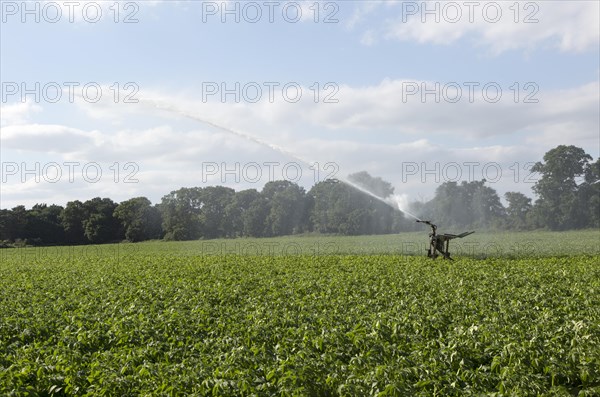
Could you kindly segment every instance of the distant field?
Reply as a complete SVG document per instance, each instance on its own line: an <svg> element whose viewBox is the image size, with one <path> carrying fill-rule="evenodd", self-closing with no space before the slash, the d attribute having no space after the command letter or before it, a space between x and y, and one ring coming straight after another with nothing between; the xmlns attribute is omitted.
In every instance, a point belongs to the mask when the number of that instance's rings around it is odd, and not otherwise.
<svg viewBox="0 0 600 397"><path fill-rule="evenodd" d="M0 249L0 260L11 260L18 256L21 260L80 258L101 256L116 259L141 254L160 254L191 256L236 255L257 255L262 256L301 255L392 254L402 256L418 256L425 255L428 245L428 230L391 235L359 236L306 235L270 238L255 238L223 239L177 242L152 241L134 244L130 243L60 247L40 247L9 249ZM463 239L451 240L450 248L453 258L512 258L587 255L600 255L600 230L586 230L584 231L552 232L546 231L524 232L477 232ZM461 232L456 229L449 232Z"/></svg>
<svg viewBox="0 0 600 397"><path fill-rule="evenodd" d="M80 247L0 249L0 395L45 396L49 395L124 396L150 395L275 396L287 395L328 396L537 395L600 396L600 232L474 234L466 238L473 250L458 243L454 262L424 258L427 231L393 236L353 237L302 236L286 238L167 242Z"/></svg>

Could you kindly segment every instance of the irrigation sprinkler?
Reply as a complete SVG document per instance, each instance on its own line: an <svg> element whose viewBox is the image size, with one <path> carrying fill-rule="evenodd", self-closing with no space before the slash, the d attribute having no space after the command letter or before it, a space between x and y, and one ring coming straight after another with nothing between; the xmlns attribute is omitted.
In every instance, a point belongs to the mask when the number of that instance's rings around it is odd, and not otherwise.
<svg viewBox="0 0 600 397"><path fill-rule="evenodd" d="M432 230L429 235L430 239L430 244L427 252L427 256L434 259L438 257L438 252L442 255L444 259L454 260L450 256L449 247L449 243L451 239L458 238L462 238L474 233L474 231L466 232L457 235L455 234L443 233L445 234L437 234L437 226L430 221L416 220L416 222L426 224L430 226Z"/></svg>

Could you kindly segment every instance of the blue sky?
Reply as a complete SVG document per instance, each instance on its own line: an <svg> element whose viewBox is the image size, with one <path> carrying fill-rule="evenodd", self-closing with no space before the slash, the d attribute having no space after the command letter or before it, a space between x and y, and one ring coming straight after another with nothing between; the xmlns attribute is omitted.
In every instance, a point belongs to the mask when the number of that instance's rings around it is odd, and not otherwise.
<svg viewBox="0 0 600 397"><path fill-rule="evenodd" d="M600 155L599 98L599 3L595 1L517 2L479 2L470 17L467 2L331 1L219 2L186 1L76 2L71 23L68 2L26 2L31 14L24 13L22 2L3 1L0 44L2 189L0 207L9 208L17 204L58 203L101 196L120 201L136 196L147 196L154 202L177 187L225 184L236 189L259 188L270 179L266 163L276 162L274 179L285 179L286 165L301 161L335 164L336 177L363 170L391 181L403 201L430 199L439 183L451 180L478 180L485 176L499 193L519 190L531 196L532 177L526 168L560 143L581 146L596 159ZM308 188L323 177L303 163L303 177L286 176ZM90 104L80 87L92 83L103 90L98 102ZM241 97L202 94L210 88L235 88L239 83ZM42 89L50 83L64 90L58 103L52 103ZM294 104L280 92L285 84L302 90L302 97ZM252 141L197 120L203 119L250 136ZM497 103L480 91L485 86L503 93ZM246 173L258 163L264 176L257 181ZM82 169L102 170L102 179L80 173ZM22 95L22 87L36 91L36 83L40 85L39 95ZM78 84L73 101L68 99L68 84ZM437 7L439 20L421 11ZM256 9L263 13L257 23L249 23ZM225 9L239 10L239 24ZM70 181L68 163L79 164ZM258 142L284 147L284 154ZM439 99L433 94L422 95L422 88L437 91ZM139 103L123 103L128 93ZM138 20L134 23L123 23L127 14ZM97 9L103 10L96 23L91 23ZM268 99L268 86L273 86L274 100ZM133 183L122 182L133 171ZM274 11L272 24L268 19L270 5ZM337 103L325 103L328 93ZM292 23L299 9L303 18ZM261 96L254 95L256 85L262 89ZM333 23L323 23L328 14Z"/></svg>

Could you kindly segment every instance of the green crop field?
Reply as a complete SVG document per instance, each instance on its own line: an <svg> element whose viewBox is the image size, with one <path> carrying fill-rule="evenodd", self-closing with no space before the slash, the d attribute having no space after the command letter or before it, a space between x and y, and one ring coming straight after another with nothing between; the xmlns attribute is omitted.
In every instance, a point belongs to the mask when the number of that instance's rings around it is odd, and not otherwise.
<svg viewBox="0 0 600 397"><path fill-rule="evenodd" d="M454 246L455 261L431 260L424 256L426 233L365 237L310 236L270 239L215 240L178 243L157 242L79 247L0 249L0 396L76 395L81 396L335 396L453 396L476 395L519 396L600 396L600 230L562 233L475 234Z"/></svg>

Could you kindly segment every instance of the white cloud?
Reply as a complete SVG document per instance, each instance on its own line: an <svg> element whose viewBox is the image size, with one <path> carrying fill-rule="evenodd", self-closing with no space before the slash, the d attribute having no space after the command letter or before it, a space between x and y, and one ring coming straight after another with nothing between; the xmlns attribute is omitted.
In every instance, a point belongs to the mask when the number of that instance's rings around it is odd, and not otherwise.
<svg viewBox="0 0 600 397"><path fill-rule="evenodd" d="M2 127L3 162L39 161L38 156L59 164L69 161L100 164L104 178L96 184L79 178L75 183L50 184L45 182L24 184L18 179L2 186L2 207L22 203L31 205L41 201L63 204L69 199L108 196L118 201L144 194L156 202L163 195L183 186L227 185L237 189L260 188L270 178L264 163L273 161L279 164L272 178L283 179L282 166L300 158L323 165L330 163L338 167L323 170L318 174L304 166L302 184L308 188L333 171L341 177L363 169L392 182L398 194L407 195L411 200L431 198L437 184L453 179L458 164L461 180L488 179L500 193L513 189L531 195L527 164L540 160L546 151L559 144L573 144L584 148L594 156L598 141L598 81L567 90L548 92L539 91L538 104L513 103L512 93L507 91L505 101L490 104L480 98L471 103L465 98L459 103L421 101L417 94L403 103L403 91L407 82L433 84L428 82L401 80L384 80L378 85L363 87L340 87L337 104L315 103L310 95L298 103L270 102L266 99L256 104L203 103L199 98L154 92L140 98L141 103L124 106L110 102L77 107L78 116L89 116L91 125L111 116L111 125L88 130L53 124L18 124L24 117L10 117L14 124ZM258 182L245 179L242 171L250 163L261 164L263 176ZM134 164L137 183L124 185L123 180L132 169L125 169L125 164ZM203 168L209 163L231 173L203 173ZM496 165L483 169L493 161L501 168L502 177L495 181ZM201 121L201 118L238 132L229 132ZM114 181L115 163L120 176L118 183ZM275 145L294 155L277 152ZM16 107L13 114L28 114Z"/></svg>
<svg viewBox="0 0 600 397"><path fill-rule="evenodd" d="M23 102L21 103L8 104L4 103L0 104L0 126L22 124L29 122L33 113L37 113L42 111L42 108L40 106L30 102Z"/></svg>
<svg viewBox="0 0 600 397"><path fill-rule="evenodd" d="M346 28L353 29L358 26L366 23L366 20L381 7L386 7L386 11L395 6L401 5L401 2L396 0L372 0L368 1L362 1L352 2L354 8L351 15L343 20Z"/></svg>
<svg viewBox="0 0 600 397"><path fill-rule="evenodd" d="M466 39L494 55L510 50L521 49L528 50L538 47L553 47L565 52L579 52L597 49L600 41L600 3L593 1L565 1L521 2L515 7L516 2L477 2L475 6L470 6L465 2L455 2L426 1L422 2L406 2L396 9L396 16L388 17L386 23L368 28L370 36L386 38L392 40L448 45L462 39ZM381 3L376 3L368 8L359 8L355 15L361 15L373 12L374 6ZM360 18L355 16L351 21ZM356 21L349 25L354 26ZM370 44L372 39L365 43Z"/></svg>
<svg viewBox="0 0 600 397"><path fill-rule="evenodd" d="M102 138L99 132L86 132L81 130L60 125L26 124L16 124L2 127L2 145L4 149L15 149L21 151L28 151L48 153L70 153L78 149L94 147Z"/></svg>
<svg viewBox="0 0 600 397"><path fill-rule="evenodd" d="M172 98L164 101L174 103L176 107L192 114L206 115L215 122L244 131L252 131L259 136L281 140L282 137L311 136L311 131L321 134L327 133L333 136L340 133L358 138L367 134L378 134L378 140L397 141L421 137L432 139L451 139L455 137L474 142L483 139L497 138L518 134L524 138L544 131L548 132L567 122L588 134L598 130L597 110L599 105L599 83L595 82L568 90L550 91L541 89L530 98L539 103L524 103L527 94L531 94L533 90L522 87L516 103L515 92L506 85L496 83L502 92L502 98L496 103L490 102L496 90L491 87L486 97L482 90L483 82L473 90L471 103L468 85L460 84L462 94L453 93L451 84L445 91L443 82L439 84L439 103L432 94L422 95L424 90L436 87L436 82L415 80L385 80L376 86L360 87L341 86L337 97L339 103L313 103L310 97L295 104L280 102L275 103L241 104L235 106L220 104L202 104L197 101ZM455 103L450 102L455 98L461 98ZM559 135L564 138L564 130ZM418 92L410 94L416 88Z"/></svg>

